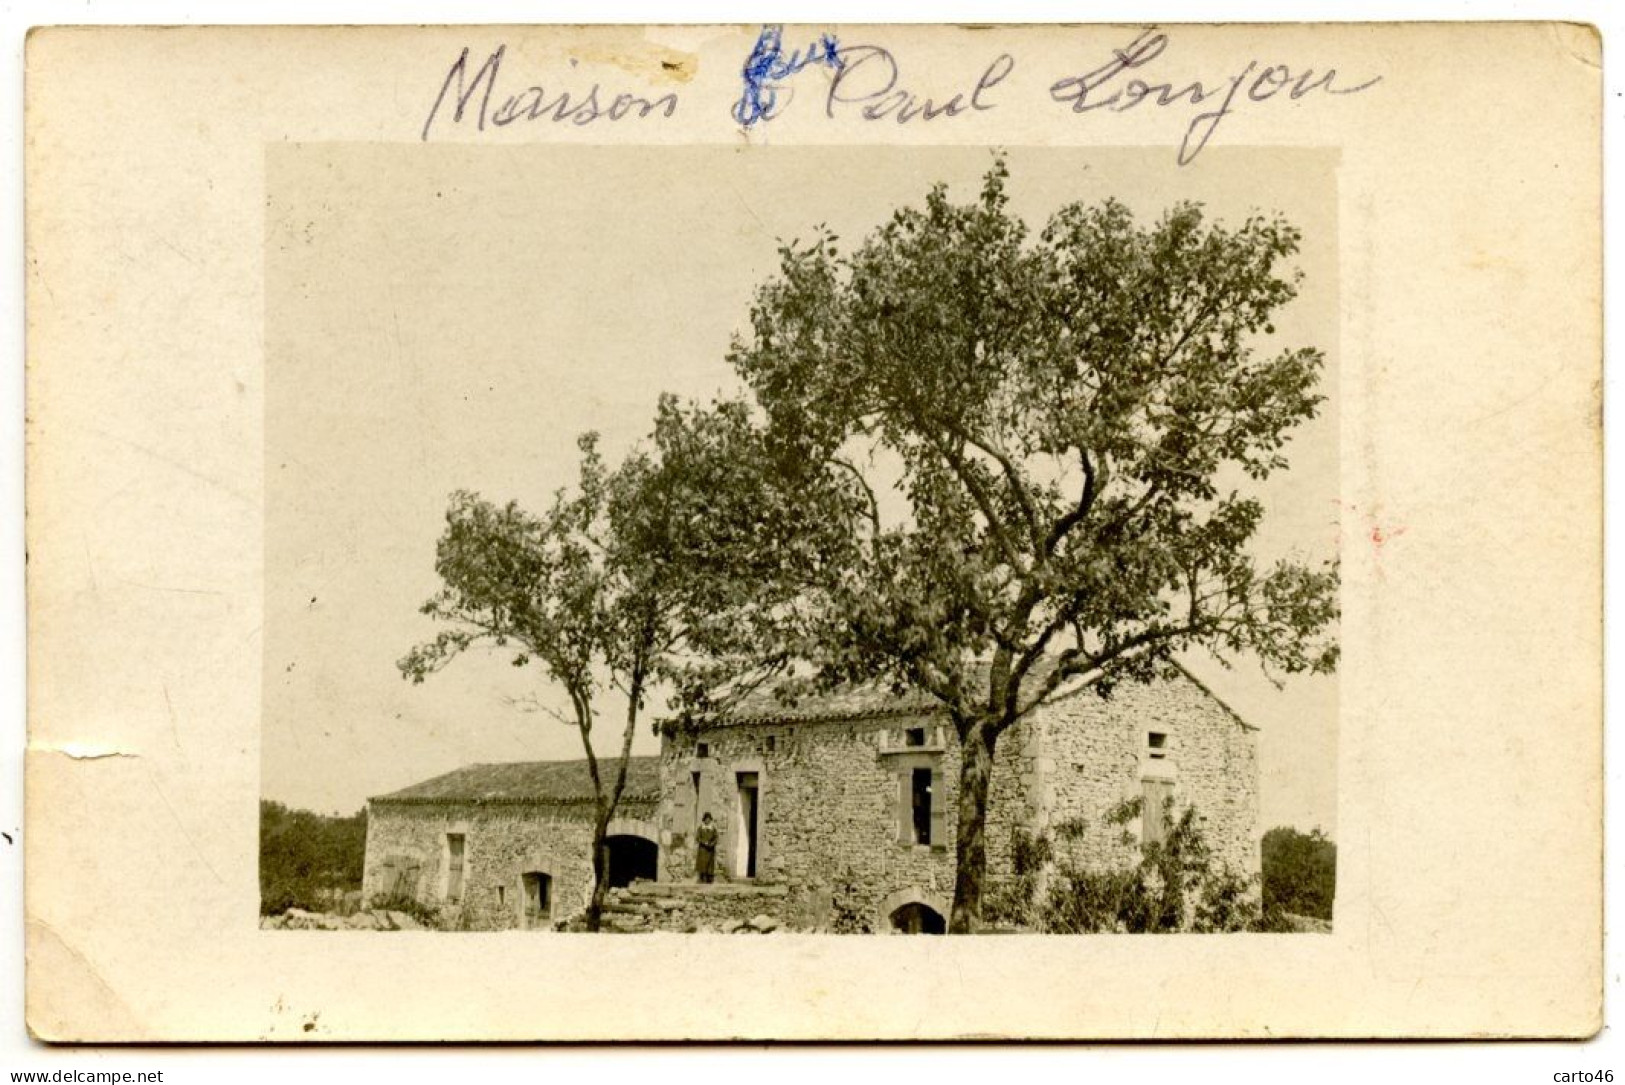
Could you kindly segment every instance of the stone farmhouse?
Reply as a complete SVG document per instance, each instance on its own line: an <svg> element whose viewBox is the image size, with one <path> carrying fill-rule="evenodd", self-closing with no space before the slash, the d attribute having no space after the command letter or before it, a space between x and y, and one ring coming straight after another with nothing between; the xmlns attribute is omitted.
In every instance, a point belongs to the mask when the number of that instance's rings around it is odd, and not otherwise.
<svg viewBox="0 0 1625 1085"><path fill-rule="evenodd" d="M579 910L592 894L591 850L594 804L590 773L585 760L472 765L369 801L362 893L364 902L408 898L438 911L446 925L458 929L551 929L555 920ZM607 841L612 885L657 878L658 835L654 820L658 802L659 758L630 758L627 781Z"/></svg>
<svg viewBox="0 0 1625 1085"><path fill-rule="evenodd" d="M661 755L635 759L610 841L611 881L671 909L660 929L692 929L694 919L765 914L788 929L826 929L837 911L873 931L942 932L953 893L959 753L946 714L928 697L864 685L786 705L770 692L754 694L725 716L694 724L663 723ZM989 886L1015 875L1018 839L1064 835L1074 858L1106 866L1132 861L1141 840L1161 838L1170 817L1193 805L1215 856L1249 875L1260 871L1256 732L1187 672L1169 681L1119 687L1108 701L1084 691L1052 702L1000 738L990 784L987 831ZM590 787L583 762L473 766L370 801L364 895L403 893L455 914L455 925L468 929L541 928L580 910L590 893ZM694 832L707 811L719 830L716 885L696 885ZM1109 823L1110 815L1139 807L1128 825Z"/></svg>

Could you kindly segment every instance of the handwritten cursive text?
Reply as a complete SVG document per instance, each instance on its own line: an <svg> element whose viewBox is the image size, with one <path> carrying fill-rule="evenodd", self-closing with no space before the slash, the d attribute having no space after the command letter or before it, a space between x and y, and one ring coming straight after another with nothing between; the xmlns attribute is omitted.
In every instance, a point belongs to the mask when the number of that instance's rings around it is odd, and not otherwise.
<svg viewBox="0 0 1625 1085"><path fill-rule="evenodd" d="M968 111L992 110L995 104L987 98L990 91L1010 75L1015 63L1010 54L1001 54L988 64L969 93L959 92L945 99L922 98L913 91L899 87L899 66L892 53L880 46L862 45L842 48L843 62L830 84L826 98L826 117L835 118L838 107L858 106L858 115L869 121L890 118L901 124L914 120L931 121L940 116L953 117Z"/></svg>
<svg viewBox="0 0 1625 1085"><path fill-rule="evenodd" d="M450 95L453 105L448 123L461 124L467 114L473 116L478 131L485 131L488 124L501 128L518 121L544 120L583 126L602 120L617 122L629 117L672 116L678 105L677 95L669 92L653 99L633 93L616 93L612 97L595 81L585 93L556 90L551 94L539 85L532 85L517 93L497 98L493 109L493 101L506 48L504 44L492 52L470 80L467 75L469 49L465 47L447 73L422 128L421 139L426 142ZM469 108L478 95L477 111Z"/></svg>
<svg viewBox="0 0 1625 1085"><path fill-rule="evenodd" d="M1173 81L1152 82L1138 76L1122 78L1127 73L1149 68L1162 54L1168 45L1167 35L1150 30L1141 33L1125 48L1112 51L1112 59L1084 74L1060 79L1050 87L1052 100L1070 104L1075 114L1103 109L1122 113L1147 103L1157 108L1178 106L1196 108L1215 100L1216 106L1194 116L1187 128L1178 153L1179 165L1188 165L1201 152L1221 122L1243 103L1241 93L1245 86L1245 103L1265 103L1283 91L1294 101L1316 92L1344 96L1364 91L1381 81L1380 75L1354 86L1337 87L1335 67L1317 75L1312 67L1295 70L1287 64L1264 64L1252 59L1238 74L1207 85L1195 80L1178 87Z"/></svg>

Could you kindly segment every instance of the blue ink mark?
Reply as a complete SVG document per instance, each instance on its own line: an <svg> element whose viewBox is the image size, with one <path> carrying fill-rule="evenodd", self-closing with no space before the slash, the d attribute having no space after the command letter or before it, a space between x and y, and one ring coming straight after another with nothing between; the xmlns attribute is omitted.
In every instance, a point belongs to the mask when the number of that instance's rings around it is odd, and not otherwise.
<svg viewBox="0 0 1625 1085"><path fill-rule="evenodd" d="M785 55L782 43L782 27L778 25L765 25L741 71L744 87L741 98L734 104L733 116L741 125L748 126L760 120L771 120L776 114L778 90L771 82L785 79L811 65L826 64L839 72L844 63L835 36L826 32L803 53L796 49Z"/></svg>

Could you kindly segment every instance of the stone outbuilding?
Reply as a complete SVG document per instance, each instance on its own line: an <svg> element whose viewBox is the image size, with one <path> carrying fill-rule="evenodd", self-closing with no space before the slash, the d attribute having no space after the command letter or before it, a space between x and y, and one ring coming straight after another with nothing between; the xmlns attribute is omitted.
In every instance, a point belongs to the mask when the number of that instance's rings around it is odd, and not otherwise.
<svg viewBox="0 0 1625 1085"><path fill-rule="evenodd" d="M673 930L726 905L742 914L764 913L785 928L939 933L945 927L953 894L959 749L944 709L926 696L864 685L790 703L760 692L724 716L697 723L664 723L660 756L635 758L610 841L611 883L666 883L644 910ZM1252 876L1260 870L1256 731L1183 670L1167 681L1119 686L1107 701L1086 690L1056 699L999 738L990 784L986 839L990 890L1015 875L1022 843L1044 837L1088 865L1117 866L1135 861L1141 841L1161 838L1172 819L1193 806L1217 860ZM364 891L367 901L406 897L440 910L444 925L465 929L544 928L581 910L590 895L592 792L584 761L472 766L370 801ZM695 831L708 811L719 830L715 886L696 885Z"/></svg>
<svg viewBox="0 0 1625 1085"><path fill-rule="evenodd" d="M369 902L412 900L439 913L442 925L453 929L544 929L584 908L591 895L594 794L586 760L472 765L369 801L362 898ZM658 838L655 820L658 800L659 758L637 757L630 759L626 785L606 839L612 885L657 877ZM606 778L613 766L600 762Z"/></svg>
<svg viewBox="0 0 1625 1085"><path fill-rule="evenodd" d="M959 752L946 712L930 697L868 685L784 705L770 693L757 694L723 718L685 727L667 724L661 763L659 818L663 879L693 880L693 832L707 811L719 826L718 877L784 886L799 912L817 912L823 901L875 931L941 932L953 897ZM1063 837L1072 858L1093 865L1128 865L1144 839L1160 839L1171 819L1193 805L1214 855L1243 874L1259 873L1257 732L1184 670L1173 680L1119 686L1107 701L1084 689L1044 706L998 740L990 783L986 829L989 886L1015 875L1020 840Z"/></svg>

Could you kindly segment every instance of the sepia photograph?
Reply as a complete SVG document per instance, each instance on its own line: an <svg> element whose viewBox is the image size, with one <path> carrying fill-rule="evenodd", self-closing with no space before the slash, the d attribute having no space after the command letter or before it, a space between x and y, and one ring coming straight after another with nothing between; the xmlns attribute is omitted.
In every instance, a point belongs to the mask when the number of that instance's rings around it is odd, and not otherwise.
<svg viewBox="0 0 1625 1085"><path fill-rule="evenodd" d="M1195 175L1155 151L1036 148L466 148L317 144L273 146L267 156L266 627L259 924L272 929L871 934L1326 933L1334 914L1339 570L1336 154L1311 150L1211 149Z"/></svg>

